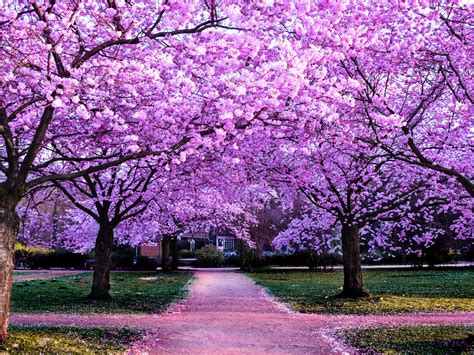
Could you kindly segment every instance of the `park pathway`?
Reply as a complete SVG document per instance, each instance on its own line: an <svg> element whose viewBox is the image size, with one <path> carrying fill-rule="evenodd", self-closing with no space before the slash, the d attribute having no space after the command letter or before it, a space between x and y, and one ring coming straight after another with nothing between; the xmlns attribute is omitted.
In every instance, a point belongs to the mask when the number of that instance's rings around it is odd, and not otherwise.
<svg viewBox="0 0 474 355"><path fill-rule="evenodd" d="M230 271L198 271L194 274L196 279L191 286L190 297L179 305L177 310L164 315L161 322L157 324L156 343L150 342L152 334L145 341L147 349L142 350L161 349L167 353L180 354L239 354L284 353L300 354L307 353L331 353L335 351L334 344L329 344L324 337L318 335L318 328L312 326L307 322L300 322L298 315L289 312L285 307L271 299L262 288L256 285L243 274Z"/></svg>
<svg viewBox="0 0 474 355"><path fill-rule="evenodd" d="M338 340L336 334L339 329L355 327L414 325L474 324L474 312L417 314L373 315L338 315L293 313L282 304L275 301L260 287L242 273L230 270L199 270L194 272L195 279L190 288L190 295L187 299L175 304L165 313L145 315L110 315L46 314L12 314L11 321L17 324L72 325L85 327L98 326L125 326L141 328L145 330L144 336L139 342L132 345L129 352L139 354L147 353L184 354L302 354L355 353L354 349L348 348Z"/></svg>

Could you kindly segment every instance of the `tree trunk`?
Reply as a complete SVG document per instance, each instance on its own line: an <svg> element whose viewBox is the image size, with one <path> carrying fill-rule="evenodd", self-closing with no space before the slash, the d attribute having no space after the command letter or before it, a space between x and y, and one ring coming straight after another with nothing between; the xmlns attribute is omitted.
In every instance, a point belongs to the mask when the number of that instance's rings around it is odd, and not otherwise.
<svg viewBox="0 0 474 355"><path fill-rule="evenodd" d="M338 296L345 297L349 297L353 298L358 297L365 297L370 296L363 288L360 253L360 241L359 230L357 226L351 226L343 225L342 230L342 243L343 259L344 279L343 292Z"/></svg>
<svg viewBox="0 0 474 355"><path fill-rule="evenodd" d="M316 259L315 255L313 251L309 251L308 254L308 268L311 272L312 271L316 270L317 266L316 263Z"/></svg>
<svg viewBox="0 0 474 355"><path fill-rule="evenodd" d="M7 339L8 329L10 300L12 287L12 279L14 267L14 249L16 237L19 229L19 218L15 211L16 203L8 201L0 201L0 343L3 343Z"/></svg>
<svg viewBox="0 0 474 355"><path fill-rule="evenodd" d="M100 225L99 231L97 237L95 247L95 265L93 277L93 282L89 298L99 300L108 299L112 298L109 292L110 288L110 271L112 263L112 252L114 228L108 222Z"/></svg>
<svg viewBox="0 0 474 355"><path fill-rule="evenodd" d="M178 249L177 236L173 236L171 239L171 270L178 270L179 259L178 254Z"/></svg>
<svg viewBox="0 0 474 355"><path fill-rule="evenodd" d="M168 235L163 237L161 242L162 246L162 271L163 271L167 272L171 270L170 259L171 240L171 236Z"/></svg>

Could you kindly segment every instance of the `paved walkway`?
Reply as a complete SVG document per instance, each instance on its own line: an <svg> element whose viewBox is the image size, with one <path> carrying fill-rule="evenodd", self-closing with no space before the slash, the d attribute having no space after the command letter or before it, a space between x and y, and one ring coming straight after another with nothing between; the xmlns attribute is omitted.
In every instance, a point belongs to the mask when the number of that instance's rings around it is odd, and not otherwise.
<svg viewBox="0 0 474 355"><path fill-rule="evenodd" d="M430 265L424 264L422 268L417 268L412 265L402 264L396 264L392 265L386 264L381 265L361 265L361 269L406 269L423 270L427 270ZM434 266L434 269L453 268L463 268L470 267L474 266L474 262L463 262L465 261L451 264L438 264ZM270 266L271 269L280 270L308 270L308 266ZM343 270L343 265L336 265L332 267L327 267L330 269L339 270Z"/></svg>
<svg viewBox="0 0 474 355"><path fill-rule="evenodd" d="M145 337L132 347L133 352L168 353L179 354L245 354L278 353L292 354L309 353L315 354L346 353L355 351L344 346L335 336L337 329L351 327L412 324L474 324L474 312L442 314L420 314L356 316L348 316L305 314L292 313L280 303L276 302L261 288L244 275L231 270L223 271L195 271L196 279L191 286L189 299L176 304L166 313L159 315L83 315L45 314L12 314L12 323L35 324L93 326L132 326L147 329Z"/></svg>
<svg viewBox="0 0 474 355"><path fill-rule="evenodd" d="M227 354L242 353L254 354L263 353L329 353L333 351L333 347L322 338L313 334L313 327L307 324L301 323L297 317L280 304L273 301L263 290L242 274L234 272L215 272L199 271L195 273L197 280L192 284L190 296L181 306L181 311L163 316L162 324L158 324L158 335L161 339L155 344L166 350L167 353L195 354L200 353L223 353Z"/></svg>

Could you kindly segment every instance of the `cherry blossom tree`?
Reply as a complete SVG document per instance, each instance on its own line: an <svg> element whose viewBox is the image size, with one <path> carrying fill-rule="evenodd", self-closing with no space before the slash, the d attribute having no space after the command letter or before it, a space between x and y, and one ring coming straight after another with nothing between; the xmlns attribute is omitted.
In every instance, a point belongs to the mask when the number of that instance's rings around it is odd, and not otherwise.
<svg viewBox="0 0 474 355"><path fill-rule="evenodd" d="M417 226L413 221L420 216L428 220L433 209L452 208L460 190L454 187L448 188L435 172L428 173L418 166L401 165L382 149L356 139L365 130L365 126L353 124L350 130L346 131L338 119L330 121L321 118L318 123L314 122L319 134L312 137L300 137L294 143L287 139L269 141L267 153L261 155L261 160L256 169L262 171L264 178L273 181L274 186L286 191L291 201L297 193L304 194L317 211L318 221L311 226L324 226L318 233L327 233L328 229L336 226L340 228L344 268L344 283L342 295L351 297L368 295L363 288L360 255L360 234L371 232L367 227L376 222L385 222L385 228ZM379 233L372 233L372 238L377 238ZM316 234L312 242L317 243ZM426 240L430 233L426 231Z"/></svg>
<svg viewBox="0 0 474 355"><path fill-rule="evenodd" d="M273 241L274 246L278 249L289 248L296 248L305 250L318 255L325 253L331 254L340 252L340 245L335 220L328 219L325 215L318 215L318 210L313 209L299 217L292 219L287 228L279 233Z"/></svg>
<svg viewBox="0 0 474 355"><path fill-rule="evenodd" d="M225 227L242 239L248 239L248 225L253 219L243 206L250 195L241 193L241 186L246 186L236 168L223 179L215 173L227 171L227 165L214 163L215 158L205 161L197 158L169 166L162 163L152 166L150 162L134 161L80 178L62 181L54 181L51 187L62 192L74 208L59 216L49 217L56 211L44 209L28 216L23 228L22 239L29 243L37 244L39 239L34 236L41 229L41 235L53 234L55 218L63 225L61 235L48 242L82 251L89 251L94 245L95 263L90 299L108 299L110 287L109 276L112 263L111 257L114 240L123 245L127 244L134 246L149 242L159 242L162 246L162 267L166 272L172 267L169 263L170 245L179 234L191 228ZM33 198L47 201L51 191L42 188ZM203 166L213 163L212 167ZM42 222L38 229L38 220Z"/></svg>
<svg viewBox="0 0 474 355"><path fill-rule="evenodd" d="M345 272L344 296L364 295L360 270L359 243L360 230L377 221L385 221L385 229L398 225L408 229L417 227L413 221L421 215L429 220L429 213L423 212L425 208L438 208L459 214L459 224L465 226L472 223L472 145L469 138L472 134L472 123L468 119L472 114L469 69L472 65L470 53L471 26L468 20L473 6L441 1L429 3L422 1L362 3L347 1L325 14L309 14L309 18L316 22L327 19L325 31L303 25L295 31L301 35L301 43L318 48L324 65L308 65L304 73L305 79L319 83L316 87L307 86L293 112L299 117L295 123L281 122L281 114L271 122L280 128L274 131L274 141L268 143L270 153L262 156L266 163L259 169L265 174L276 172L272 179L283 184L292 191L300 190L318 208L331 214L341 225ZM460 227L458 237L472 233L472 227ZM432 231L425 231L423 237L428 242L433 236ZM462 45L452 45L457 41L463 41ZM458 65L451 58L459 58Z"/></svg>
<svg viewBox="0 0 474 355"><path fill-rule="evenodd" d="M105 299L110 298L109 290L110 286L109 277L114 236L114 229L121 223L136 216L146 210L153 198L148 192L150 186L153 182L156 171L153 167L148 168L140 167L140 161L108 169L101 173L86 175L79 179L64 181L55 181L54 185L69 199L74 206L94 219L98 225L98 230L95 245L95 265L90 299Z"/></svg>
<svg viewBox="0 0 474 355"><path fill-rule="evenodd" d="M287 30L275 26L283 18L293 18L286 5L279 8L280 17L270 8L271 4L253 4L225 1L158 2L146 1L136 5L125 1L114 0L101 2L81 1L44 1L21 3L7 2L0 11L0 28L2 59L0 66L2 93L0 97L1 156L0 209L0 302L1 342L6 338L13 263L13 246L18 227L17 206L28 191L53 181L62 181L86 176L131 160L175 152L186 154L193 149L192 144L214 146L223 142L226 133L238 128L244 129L264 110L272 111L282 103L275 98L275 92L255 98L255 88L277 80L270 76L267 81L260 80L270 72L259 70L261 66L281 59L277 48L271 49L270 55L264 54L275 43L268 39ZM254 82L253 94L245 98L246 89L241 84ZM64 169L71 160L83 167L72 172ZM112 149L117 145L127 144L127 151ZM97 149L97 143L106 148L105 152ZM275 87L292 85L292 80ZM228 115L239 107L236 116ZM231 100L239 96L243 101ZM292 74L296 79L298 70Z"/></svg>
<svg viewBox="0 0 474 355"><path fill-rule="evenodd" d="M283 1L145 1L135 4L121 0L85 1L8 2L0 11L0 49L3 55L0 65L0 133L4 144L0 147L0 342L6 338L13 263L13 248L19 221L16 209L26 195L52 184L78 200L74 193L91 179L110 182L111 176L101 171L126 171L135 160L159 169L205 158L211 150L215 161L239 165L264 188L269 186L260 176L269 177L289 194L300 191L316 206L341 224L346 276L345 294L363 295L358 247L359 230L375 219L409 224L413 201L419 201L418 210L438 204L460 216L454 228L464 233L467 220L472 220L472 74L472 5L458 2L421 0L362 2L355 0L332 2L323 0ZM91 209L89 200L77 204ZM139 213L129 220L139 220ZM248 178L247 185L256 183Z"/></svg>
<svg viewBox="0 0 474 355"><path fill-rule="evenodd" d="M408 2L404 5L388 4L372 11L369 16L361 14L358 20L367 29L370 20L369 36L374 39L361 51L345 58L341 63L348 79L358 81L358 87L353 91L358 108L354 115L354 119L363 119L367 126L367 133L358 138L380 146L395 159L434 171L445 176L447 184L460 184L470 198L474 197L472 153L472 128L473 102L472 58L474 34L472 28L473 3L438 1L414 11ZM384 13L392 13L389 19L383 17ZM401 11L395 11L399 6Z"/></svg>

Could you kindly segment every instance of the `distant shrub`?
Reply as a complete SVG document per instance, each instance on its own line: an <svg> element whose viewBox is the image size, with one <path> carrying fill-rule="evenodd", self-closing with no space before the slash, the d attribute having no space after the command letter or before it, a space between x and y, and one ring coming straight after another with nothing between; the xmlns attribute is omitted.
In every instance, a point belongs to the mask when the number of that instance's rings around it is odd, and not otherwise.
<svg viewBox="0 0 474 355"><path fill-rule="evenodd" d="M48 253L53 251L53 249L48 249L40 247L33 247L25 245L18 243L16 243L15 246L15 252L17 252L21 254L23 252L27 252L44 253Z"/></svg>
<svg viewBox="0 0 474 355"><path fill-rule="evenodd" d="M126 270L131 269L137 264L135 259L136 255L135 249L129 246L119 245L113 247L112 256L112 264L114 269L122 269Z"/></svg>
<svg viewBox="0 0 474 355"><path fill-rule="evenodd" d="M227 266L237 267L241 265L241 257L238 255L226 255L224 264Z"/></svg>
<svg viewBox="0 0 474 355"><path fill-rule="evenodd" d="M86 260L86 255L76 253L63 249L46 250L42 249L36 250L35 248L31 249L25 248L16 248L15 253L15 267L25 269L25 268L38 269L61 268L70 268L79 269L84 268Z"/></svg>
<svg viewBox="0 0 474 355"><path fill-rule="evenodd" d="M196 251L197 265L200 267L218 267L223 265L225 261L225 257L223 252L219 250L216 246L212 245L207 245Z"/></svg>
<svg viewBox="0 0 474 355"><path fill-rule="evenodd" d="M184 249L179 252L181 258L195 258L196 256L195 252L194 251L186 250L188 249Z"/></svg>
<svg viewBox="0 0 474 355"><path fill-rule="evenodd" d="M136 258L134 263L132 267L132 270L143 271L152 271L157 270L158 266L159 266L157 262L153 259L148 257L143 256L139 256L141 257Z"/></svg>
<svg viewBox="0 0 474 355"><path fill-rule="evenodd" d="M306 252L296 252L291 254L275 254L263 257L263 264L269 266L273 265L278 266L307 266L313 269L324 269L342 263L342 256L335 254L323 254L317 255Z"/></svg>

